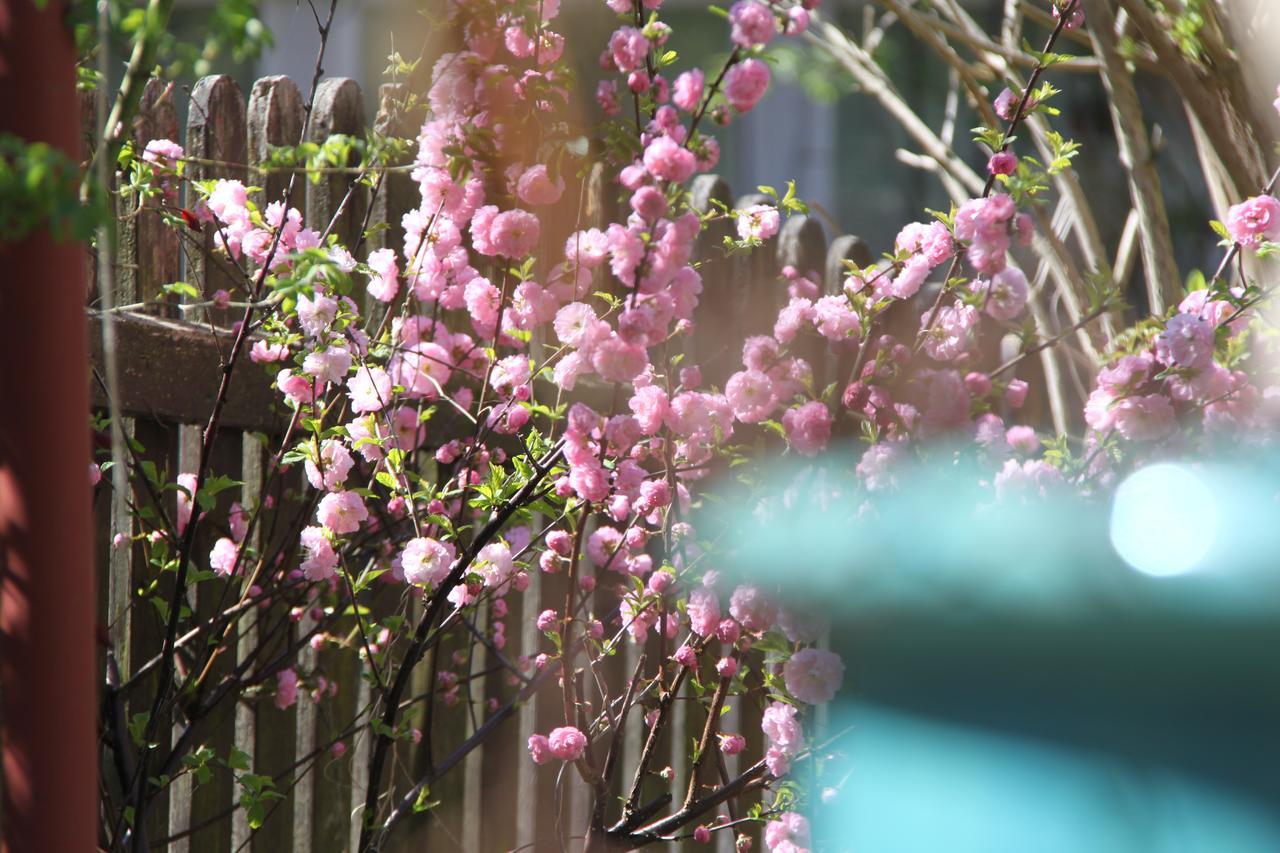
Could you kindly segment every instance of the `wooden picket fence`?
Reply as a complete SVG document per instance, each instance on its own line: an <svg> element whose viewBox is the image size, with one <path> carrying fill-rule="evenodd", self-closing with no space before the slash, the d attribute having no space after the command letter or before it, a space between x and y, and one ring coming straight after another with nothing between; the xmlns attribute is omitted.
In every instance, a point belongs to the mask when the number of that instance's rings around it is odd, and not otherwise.
<svg viewBox="0 0 1280 853"><path fill-rule="evenodd" d="M324 853L353 849L358 832L358 810L364 799L369 739L364 733L349 740L345 757L322 759L311 772L295 775L295 764L329 739L369 698L353 655L325 652L318 663L341 687L337 697L316 705L303 696L296 707L280 712L267 695L242 697L197 740L225 759L235 747L251 756L254 772L275 776L284 796L259 830L251 832L228 771L193 789L189 775L179 778L147 826L151 847L177 853L290 851ZM133 216L125 222L113 281L95 284L114 288L116 312L119 360L118 408L127 418L125 427L167 477L193 469L219 377L219 355L229 345L228 316L182 318L161 287L181 279L205 294L237 284L190 241L210 238L165 228L155 216ZM570 785L564 815L555 815L556 773L533 765L523 747L530 733L554 726L558 699L544 705L540 698L525 705L430 794L439 803L428 816L415 816L399 833L394 850L558 850L556 822L582 827L589 806L584 785ZM839 292L845 258L868 264L871 253L851 234L828 241L817 218L794 215L764 250L726 257L719 247L733 223L720 218L699 238L704 290L690 362L701 364L708 381L720 383L739 363L742 338L767 331L785 294L777 273L787 264L822 281L827 293ZM279 199L288 187L288 173L256 171L273 146L296 145L304 125L304 97L285 76L259 79L246 102L238 85L227 75L201 78L190 94L185 131L179 131L177 91L151 80L132 134L138 146L162 137L184 142L192 178L239 178L262 188L261 199ZM162 629L155 613L128 607L133 591L155 578L136 549L110 547L115 534L133 532L128 501L102 486L97 497L100 610L125 678L160 650ZM333 231L363 254L381 246L400 247L402 213L417 206L417 189L402 171L388 172L375 198L349 174L328 174L319 183L297 180L290 200L314 227L321 229L341 210ZM234 376L211 469L244 482L240 501L247 507L262 497L266 452L257 435L279 438L287 422L265 370L247 364ZM361 90L354 80L330 78L319 84L308 136L321 143L332 133L364 135L366 113ZM533 615L563 602L563 579L535 573L528 593L512 597L506 655L511 659L539 647ZM464 702L436 714L436 741L446 750L484 721L486 697L512 695L500 671L469 680ZM617 194L596 168L581 187L565 192L575 208L546 230L549 257L572 229L610 221ZM238 653L245 656L263 637L279 647L306 627L267 609L241 617ZM685 719L685 702L680 705L666 744L678 787L697 721ZM734 198L723 179L706 174L691 187L697 207L748 205L759 197ZM741 705L725 718L724 730L747 733L759 754L759 710ZM95 369L102 368L101 317L91 292L89 313ZM391 89L384 87L378 123L412 139L415 128L395 128ZM638 725L624 743L623 778L629 779L642 747ZM190 604L201 618L211 618L218 603L210 581ZM615 673L632 672L642 651L629 642ZM472 674L494 669L480 645L470 659ZM390 226L365 242L359 238L367 218ZM847 365L825 364L814 350L814 370L830 378ZM206 555L217 533L204 530L195 554ZM421 764L408 746L395 759L410 769ZM302 500L286 489L275 496L282 510ZM94 406L106 410L105 385L94 381ZM731 833L717 833L719 850L731 850ZM426 688L425 673L413 693ZM740 762L728 758L730 774Z"/></svg>

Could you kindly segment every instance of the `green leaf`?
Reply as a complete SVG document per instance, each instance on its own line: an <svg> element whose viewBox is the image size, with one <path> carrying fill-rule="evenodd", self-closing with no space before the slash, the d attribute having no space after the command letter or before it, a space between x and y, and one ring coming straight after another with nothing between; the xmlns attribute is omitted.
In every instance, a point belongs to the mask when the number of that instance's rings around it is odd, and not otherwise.
<svg viewBox="0 0 1280 853"><path fill-rule="evenodd" d="M251 766L251 761L248 753L233 746L228 759L228 765L232 770L248 771Z"/></svg>
<svg viewBox="0 0 1280 853"><path fill-rule="evenodd" d="M191 284L183 281L177 281L165 285L161 288L166 294L184 296L191 299L199 299L200 295L199 291Z"/></svg>
<svg viewBox="0 0 1280 853"><path fill-rule="evenodd" d="M140 748L144 745L145 733L150 717L150 712L138 712L131 716L128 726L131 738L134 744Z"/></svg>

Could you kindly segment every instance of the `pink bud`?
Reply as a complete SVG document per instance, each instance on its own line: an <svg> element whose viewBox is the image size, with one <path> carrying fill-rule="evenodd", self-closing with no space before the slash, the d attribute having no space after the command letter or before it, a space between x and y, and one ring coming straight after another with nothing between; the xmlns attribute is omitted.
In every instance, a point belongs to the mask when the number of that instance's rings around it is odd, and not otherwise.
<svg viewBox="0 0 1280 853"><path fill-rule="evenodd" d="M738 667L737 661L733 658L729 657L723 657L716 664L716 670L722 678L731 678L737 673Z"/></svg>
<svg viewBox="0 0 1280 853"><path fill-rule="evenodd" d="M1010 407L1016 409L1021 408L1024 404L1026 400L1029 388L1028 384L1025 380L1015 379L1010 381L1006 387L1005 394L1005 400Z"/></svg>
<svg viewBox="0 0 1280 853"><path fill-rule="evenodd" d="M1007 150L994 153L989 160L987 168L990 174L995 175L1010 175L1015 172L1017 165L1017 156Z"/></svg>
<svg viewBox="0 0 1280 853"><path fill-rule="evenodd" d="M705 844L710 842L711 838L710 830L705 826L698 826L693 833L693 838L695 842Z"/></svg>
<svg viewBox="0 0 1280 853"><path fill-rule="evenodd" d="M990 393L992 387L990 379L987 374L979 372L970 372L964 378L964 384L969 394L975 397L983 397Z"/></svg>
<svg viewBox="0 0 1280 853"><path fill-rule="evenodd" d="M725 618L718 623L715 633L717 638L722 642L732 644L737 640L740 634L740 628L737 622L730 618Z"/></svg>
<svg viewBox="0 0 1280 853"><path fill-rule="evenodd" d="M673 659L682 666L691 668L696 666L697 658L695 650L690 645L683 645L673 654Z"/></svg>

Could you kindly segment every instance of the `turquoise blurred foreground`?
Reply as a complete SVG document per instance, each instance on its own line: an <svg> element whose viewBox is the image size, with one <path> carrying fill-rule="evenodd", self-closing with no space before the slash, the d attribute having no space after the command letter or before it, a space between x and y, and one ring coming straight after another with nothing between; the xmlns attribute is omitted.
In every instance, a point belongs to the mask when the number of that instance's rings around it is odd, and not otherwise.
<svg viewBox="0 0 1280 853"><path fill-rule="evenodd" d="M741 579L783 588L789 605L832 623L832 646L848 664L844 691L829 711L826 734L850 730L818 768L803 768L800 779L810 785L816 849L876 853L1275 853L1280 845L1280 458L1271 455L1187 465L1169 462L1143 469L1105 496L997 499L978 483L991 472L961 465L901 471L897 492L867 497L841 485L853 482L852 471L812 465L771 470L762 493L725 493L711 512L733 548L722 567Z"/></svg>

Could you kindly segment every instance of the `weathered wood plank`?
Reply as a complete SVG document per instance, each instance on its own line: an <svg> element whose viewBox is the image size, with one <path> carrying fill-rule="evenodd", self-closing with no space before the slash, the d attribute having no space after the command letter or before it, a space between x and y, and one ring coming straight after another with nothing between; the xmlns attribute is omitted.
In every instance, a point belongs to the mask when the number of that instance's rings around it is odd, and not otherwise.
<svg viewBox="0 0 1280 853"><path fill-rule="evenodd" d="M354 175L330 174L321 177L318 182L309 182L307 193L306 224L317 231L334 233L343 246L355 247L359 241L367 203L367 192ZM359 85L351 78L328 78L321 81L317 89L307 134L311 141L322 145L334 135L342 134L362 139L365 129L363 99ZM358 159L354 152L348 166L358 166Z"/></svg>
<svg viewBox="0 0 1280 853"><path fill-rule="evenodd" d="M701 260L700 272L703 288L695 318L694 346L696 363L702 368L704 381L721 384L741 357L740 353L732 352L730 337L733 321L732 313L728 308L732 301L733 265L722 253L723 238L732 233L732 225L727 219L719 219L710 223L697 238L693 257ZM690 186L691 205L700 215L718 209L718 205L733 207L733 197L729 185L718 175L708 174L695 177Z"/></svg>
<svg viewBox="0 0 1280 853"><path fill-rule="evenodd" d="M247 151L250 166L262 166L269 161L272 147L297 145L301 140L304 112L302 98L297 87L290 78L282 75L259 78L252 88L247 109ZM294 181L290 192L291 173L283 170L254 174L253 183L262 189L258 201L263 205L284 200L288 193L288 206L301 209L305 203L306 178L300 175Z"/></svg>
<svg viewBox="0 0 1280 853"><path fill-rule="evenodd" d="M121 222L115 305L125 305L137 302L153 303L141 309L170 317L176 313L171 300L160 290L164 285L179 280L181 265L180 235L165 224L158 213L162 205L177 203L175 199L144 199L141 214L127 217ZM145 85L132 133L132 139L140 156L149 142L163 139L178 141L179 127L172 83L167 84L153 77ZM137 198L130 201L131 208L137 205Z"/></svg>
<svg viewBox="0 0 1280 853"><path fill-rule="evenodd" d="M193 89L189 108L185 151L188 157L197 160L213 161L218 165L191 163L187 174L194 180L225 179L246 181L247 129L245 101L238 85L229 75L214 75L201 78ZM207 255L213 250L217 226L211 224L203 226L203 251L198 249L187 254L188 278L207 299L217 290L224 289L234 296L246 296L244 278L228 266L210 261ZM194 207L198 198L196 191L188 187L187 208Z"/></svg>
<svg viewBox="0 0 1280 853"><path fill-rule="evenodd" d="M265 471L263 447L251 434L241 434L242 476L241 505L249 513L261 498ZM256 708L251 700L238 699L235 706L234 747L252 757L255 762L255 772L262 772L256 768L257 724ZM258 644L257 613L251 610L239 618L237 627L238 633L236 659L237 665L251 659ZM247 848L251 833L246 811L239 809L233 814L230 843L231 853ZM261 525L255 525L246 538L242 546L259 553L263 537ZM247 571L249 564L246 560L241 571ZM240 583L235 585L239 592Z"/></svg>
<svg viewBox="0 0 1280 853"><path fill-rule="evenodd" d="M121 311L115 319L118 348L119 380L118 403L122 412L138 417L180 423L205 423L221 379L220 354L230 348L230 332L224 329L216 335L206 327ZM269 432L282 431L288 420L271 386L271 378L261 367L246 360L236 367L220 422L225 429L251 429ZM91 361L96 369L103 370L100 314L89 314ZM92 392L92 405L105 408L106 396L95 382Z"/></svg>
<svg viewBox="0 0 1280 853"><path fill-rule="evenodd" d="M191 825L192 811L192 775L184 774L177 777L170 786L169 817L168 828L170 836L183 835ZM177 464L179 473L197 473L201 444L200 428L193 426L184 426L179 429ZM190 838L180 837L168 844L169 853L186 853L190 848ZM171 736L175 744L181 736L184 727L181 720L175 718ZM194 590L187 590L187 603L194 613L196 598Z"/></svg>

